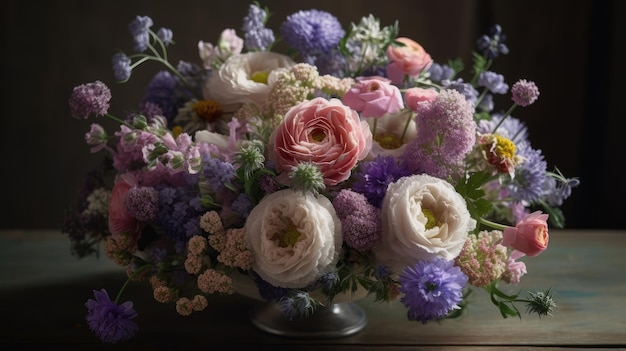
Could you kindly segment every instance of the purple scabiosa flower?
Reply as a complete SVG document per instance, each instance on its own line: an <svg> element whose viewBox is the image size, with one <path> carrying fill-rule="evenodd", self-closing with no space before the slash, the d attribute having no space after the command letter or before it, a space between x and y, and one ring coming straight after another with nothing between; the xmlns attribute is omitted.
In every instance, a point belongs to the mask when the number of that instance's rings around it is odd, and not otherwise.
<svg viewBox="0 0 626 351"><path fill-rule="evenodd" d="M146 223L154 221L158 213L158 191L151 187L132 187L129 191L124 200L124 204L129 214L138 220Z"/></svg>
<svg viewBox="0 0 626 351"><path fill-rule="evenodd" d="M493 95L489 94L485 94L482 99L478 102L477 108L481 111L489 112L493 110L494 106Z"/></svg>
<svg viewBox="0 0 626 351"><path fill-rule="evenodd" d="M495 94L505 94L508 90L508 85L504 81L504 76L491 71L485 71L480 74L477 81L477 86L487 88L491 92Z"/></svg>
<svg viewBox="0 0 626 351"><path fill-rule="evenodd" d="M159 105L153 102L149 101L146 101L140 104L140 114L141 114L146 117L147 121L151 122L154 116L163 116L163 111Z"/></svg>
<svg viewBox="0 0 626 351"><path fill-rule="evenodd" d="M299 11L288 16L286 20L280 25L280 30L287 45L295 49L303 55L318 55L327 52L336 47L345 34L345 32L337 18L328 12L312 9L313 10Z"/></svg>
<svg viewBox="0 0 626 351"><path fill-rule="evenodd" d="M160 28L157 32L157 34L158 38L162 41L165 46L168 46L173 40L173 31L167 28Z"/></svg>
<svg viewBox="0 0 626 351"><path fill-rule="evenodd" d="M539 95L539 90L534 82L521 79L515 83L511 89L512 96L512 100L518 105L523 106L528 106L535 102Z"/></svg>
<svg viewBox="0 0 626 351"><path fill-rule="evenodd" d="M579 179L575 178L566 178L559 174L557 178L554 175L548 176L544 185L544 196L547 203L551 206L557 207L562 205L564 200L568 198L571 194L573 188L577 187L580 183Z"/></svg>
<svg viewBox="0 0 626 351"><path fill-rule="evenodd" d="M115 343L129 339L133 336L138 329L137 325L133 320L137 315L133 308L133 304L130 300L119 305L110 300L107 290L103 289L99 291L93 290L95 299L89 299L85 304L88 310L86 318L90 328L103 342L110 343Z"/></svg>
<svg viewBox="0 0 626 351"><path fill-rule="evenodd" d="M525 201L531 203L538 201L541 198L545 184L549 176L546 174L547 164L540 150L532 148L529 143L519 143L517 146L517 154L521 156L525 161L515 169L515 176L507 186L510 193L511 198L516 201Z"/></svg>
<svg viewBox="0 0 626 351"><path fill-rule="evenodd" d="M107 114L110 106L110 101L112 97L111 92L107 85L100 81L93 82L84 84L74 87L69 99L70 114L77 119L87 119L90 115L103 116Z"/></svg>
<svg viewBox="0 0 626 351"><path fill-rule="evenodd" d="M132 72L131 63L131 59L125 54L120 52L113 55L111 60L115 79L120 82L126 82L130 77Z"/></svg>
<svg viewBox="0 0 626 351"><path fill-rule="evenodd" d="M107 145L108 137L107 133L101 125L93 123L90 128L89 132L85 134L85 139L88 145L92 146L90 151L93 153L97 152L104 148Z"/></svg>
<svg viewBox="0 0 626 351"><path fill-rule="evenodd" d="M139 53L145 51L149 44L150 36L149 32L150 28L153 24L153 22L151 18L147 16L136 16L134 20L129 24L129 30L133 38L133 47L134 51Z"/></svg>
<svg viewBox="0 0 626 351"><path fill-rule="evenodd" d="M489 59L493 59L497 58L501 54L506 55L510 51L504 42L506 39L506 35L503 34L501 26L497 24L490 28L489 33L481 36L477 41L477 47L480 53Z"/></svg>
<svg viewBox="0 0 626 351"><path fill-rule="evenodd" d="M398 164L393 156L385 156L379 155L373 160L360 163L358 171L354 175L355 181L352 188L356 192L364 194L370 204L380 208L387 190L387 186L402 177L410 175L408 168L403 164Z"/></svg>
<svg viewBox="0 0 626 351"><path fill-rule="evenodd" d="M463 174L465 157L472 149L476 140L476 125L473 119L474 109L472 103L466 100L464 96L456 90L447 89L441 91L435 101L418 105L416 121L417 131L416 137L406 145L403 157L412 174L425 173L442 179L455 178Z"/></svg>
<svg viewBox="0 0 626 351"><path fill-rule="evenodd" d="M451 311L460 308L459 304L463 299L463 289L467 282L467 277L458 267L454 266L454 262L439 258L429 261L420 261L414 265L405 267L399 276L400 290L403 295L400 300L408 309L407 315L409 320L418 320L424 323L445 317Z"/></svg>
<svg viewBox="0 0 626 351"><path fill-rule="evenodd" d="M444 65L433 62L427 70L430 75L430 79L435 82L447 81L451 80L455 73L454 69L448 65Z"/></svg>
<svg viewBox="0 0 626 351"><path fill-rule="evenodd" d="M457 91L461 93L467 100L473 104L477 101L479 94L477 90L469 83L465 83L462 78L460 78L452 81L448 80L441 81L441 83L445 89L451 90L452 89Z"/></svg>

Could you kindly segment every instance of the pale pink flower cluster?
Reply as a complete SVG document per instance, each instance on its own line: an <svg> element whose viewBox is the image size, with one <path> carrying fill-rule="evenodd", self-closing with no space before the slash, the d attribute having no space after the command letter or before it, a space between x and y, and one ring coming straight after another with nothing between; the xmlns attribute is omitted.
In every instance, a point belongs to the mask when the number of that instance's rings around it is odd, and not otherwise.
<svg viewBox="0 0 626 351"><path fill-rule="evenodd" d="M223 225L221 219L219 215L216 211L209 211L200 217L200 227L208 233L215 233L223 231Z"/></svg>
<svg viewBox="0 0 626 351"><path fill-rule="evenodd" d="M218 251L220 252L217 258L218 261L226 265L247 270L251 268L253 259L253 255L246 245L246 236L244 228L230 228L225 231L212 234L209 238L209 244Z"/></svg>
<svg viewBox="0 0 626 351"><path fill-rule="evenodd" d="M493 281L501 277L505 271L507 262L507 248L500 244L502 237L502 232L497 230L490 231L481 231L476 235L469 235L459 255L456 257L455 262L468 277L468 282L477 287L481 287L489 285Z"/></svg>
<svg viewBox="0 0 626 351"><path fill-rule="evenodd" d="M112 237L108 237L105 242L104 250L106 256L120 266L125 266L129 264L131 260L132 256L128 249L129 247L125 244L129 241L120 240L120 242ZM119 244L121 241L122 245Z"/></svg>
<svg viewBox="0 0 626 351"><path fill-rule="evenodd" d="M232 279L228 276L217 271L213 269L208 269L198 276L197 283L198 288L205 293L212 294L216 292L224 294L233 294L234 292Z"/></svg>
<svg viewBox="0 0 626 351"><path fill-rule="evenodd" d="M520 281L522 276L526 274L527 272L525 263L516 260L526 255L520 251L514 250L511 254L507 262L506 269L501 278L505 282L509 284L518 284Z"/></svg>
<svg viewBox="0 0 626 351"><path fill-rule="evenodd" d="M195 311L201 311L205 309L208 305L208 303L205 296L200 295L195 295L193 300L186 297L182 297L177 300L176 305L176 311L182 316L187 316L191 315Z"/></svg>
<svg viewBox="0 0 626 351"><path fill-rule="evenodd" d="M158 286L153 289L153 295L155 300L161 303L165 303L172 302L175 298L171 290L168 286L162 285L164 286Z"/></svg>

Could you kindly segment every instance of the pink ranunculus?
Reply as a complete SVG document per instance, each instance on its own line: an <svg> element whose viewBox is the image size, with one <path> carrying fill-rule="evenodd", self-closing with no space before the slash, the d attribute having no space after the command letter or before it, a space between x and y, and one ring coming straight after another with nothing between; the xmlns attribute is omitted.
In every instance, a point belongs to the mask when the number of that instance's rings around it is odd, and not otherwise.
<svg viewBox="0 0 626 351"><path fill-rule="evenodd" d="M405 37L400 37L395 40L403 45L390 45L387 50L387 56L390 62L387 68L387 74L388 76L394 84L400 84L404 80L404 76L417 77L421 72L429 67L433 61L430 55L426 52L422 46L413 40Z"/></svg>
<svg viewBox="0 0 626 351"><path fill-rule="evenodd" d="M422 102L427 102L436 100L436 99L439 94L435 89L428 89L416 87L406 89L405 96L406 106L412 110L416 112L418 105Z"/></svg>
<svg viewBox="0 0 626 351"><path fill-rule="evenodd" d="M548 229L547 224L548 214L544 214L540 211L535 211L523 219L514 227L508 227L503 230L503 240L502 245L510 247L523 253L529 256L537 256L547 248L549 240Z"/></svg>
<svg viewBox="0 0 626 351"><path fill-rule="evenodd" d="M279 174L278 179L283 184L290 185L289 172L301 162L310 162L318 167L323 175L325 184L331 186L335 185L347 179L356 163L368 154L372 144L372 136L368 124L360 119L357 113L338 99L333 98L329 100L319 97L299 104L291 108L286 114L283 120L273 133L268 144L269 158L275 165Z"/></svg>
<svg viewBox="0 0 626 351"><path fill-rule="evenodd" d="M137 185L135 177L130 173L127 173L120 175L113 187L109 204L109 229L114 239L119 239L122 234L128 235L138 240L141 233L142 225L138 220L131 216L125 207L125 198L131 188Z"/></svg>
<svg viewBox="0 0 626 351"><path fill-rule="evenodd" d="M381 117L386 114L392 114L397 112L404 107L404 105L401 92L397 86L390 84L390 80L382 77L365 77L358 80L342 98L344 104L361 113L361 117Z"/></svg>

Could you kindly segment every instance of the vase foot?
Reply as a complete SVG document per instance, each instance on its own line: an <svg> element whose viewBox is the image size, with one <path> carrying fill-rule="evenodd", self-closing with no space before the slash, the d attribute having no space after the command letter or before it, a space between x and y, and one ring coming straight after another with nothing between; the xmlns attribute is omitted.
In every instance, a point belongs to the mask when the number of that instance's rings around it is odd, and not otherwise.
<svg viewBox="0 0 626 351"><path fill-rule="evenodd" d="M250 320L255 326L263 331L276 335L288 337L310 338L333 338L344 337L355 334L363 329L367 323L367 318L363 309L357 304L353 302L336 303L326 307L319 307L312 315L305 317L295 317L290 319L285 316L277 305L270 303L256 307L251 311Z"/></svg>

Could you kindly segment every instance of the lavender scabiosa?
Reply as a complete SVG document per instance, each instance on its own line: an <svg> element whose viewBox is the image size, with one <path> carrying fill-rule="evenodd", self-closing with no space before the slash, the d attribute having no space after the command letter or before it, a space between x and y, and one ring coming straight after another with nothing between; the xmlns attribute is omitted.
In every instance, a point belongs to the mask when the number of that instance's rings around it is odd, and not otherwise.
<svg viewBox="0 0 626 351"><path fill-rule="evenodd" d="M156 217L158 213L158 193L153 187L132 187L129 191L124 200L124 204L130 215L142 222L152 222Z"/></svg>
<svg viewBox="0 0 626 351"><path fill-rule="evenodd" d="M128 27L131 34L133 38L133 47L134 51L140 53L145 51L148 47L150 39L150 29L153 25L153 21L150 17L146 16L136 16L134 20L130 22Z"/></svg>
<svg viewBox="0 0 626 351"><path fill-rule="evenodd" d="M473 106L459 91L446 89L441 91L436 99L430 103L420 104L416 113L417 136L408 143L403 156L409 169L413 174L424 173L443 179L454 178L462 174L466 155L472 150L476 139L476 126L473 119Z"/></svg>
<svg viewBox="0 0 626 351"><path fill-rule="evenodd" d="M517 145L518 149L518 153L525 161L515 169L515 177L506 187L510 192L511 198L516 201L532 203L538 201L542 196L545 183L549 177L546 172L547 168L547 164L540 149L534 149L527 143L522 143Z"/></svg>
<svg viewBox="0 0 626 351"><path fill-rule="evenodd" d="M539 94L539 90L534 82L521 79L515 83L511 89L512 96L512 100L518 105L525 107L530 105L535 102L538 98Z"/></svg>
<svg viewBox="0 0 626 351"><path fill-rule="evenodd" d="M429 74L429 78L434 82L450 81L454 76L456 72L453 68L447 65L434 62L427 68L426 72Z"/></svg>
<svg viewBox="0 0 626 351"><path fill-rule="evenodd" d="M436 258L431 261L419 261L415 265L405 267L399 276L400 290L403 295L400 300L408 309L407 315L409 320L417 320L423 323L442 318L452 311L460 308L459 304L463 299L463 289L468 279L458 266L454 266L454 261L449 261L442 258Z"/></svg>
<svg viewBox="0 0 626 351"><path fill-rule="evenodd" d="M74 87L69 100L70 112L73 117L77 119L86 119L91 115L100 116L104 116L108 114L108 110L110 106L110 101L112 97L110 89L102 81L97 81L84 84Z"/></svg>
<svg viewBox="0 0 626 351"><path fill-rule="evenodd" d="M327 12L313 9L306 11L299 11L288 16L286 20L281 24L280 29L286 43L303 55L317 55L328 51L337 46L339 42L343 37L345 33L341 25L335 16Z"/></svg>
<svg viewBox="0 0 626 351"><path fill-rule="evenodd" d="M355 174L355 181L352 187L354 191L364 194L370 204L380 208L385 195L388 185L405 176L411 174L405 164L398 164L392 156L386 156L379 155L373 160L360 163L359 168Z"/></svg>
<svg viewBox="0 0 626 351"><path fill-rule="evenodd" d="M132 338L138 329L137 325L133 320L137 315L130 300L118 305L117 301L111 301L106 290L103 289L99 291L93 290L95 299L89 299L85 304L88 310L86 319L90 328L103 342L116 344L114 343Z"/></svg>

